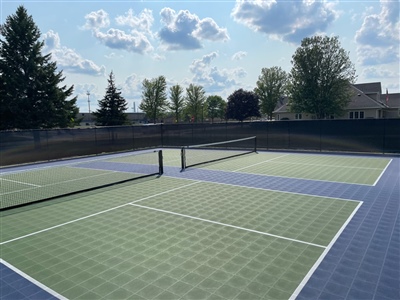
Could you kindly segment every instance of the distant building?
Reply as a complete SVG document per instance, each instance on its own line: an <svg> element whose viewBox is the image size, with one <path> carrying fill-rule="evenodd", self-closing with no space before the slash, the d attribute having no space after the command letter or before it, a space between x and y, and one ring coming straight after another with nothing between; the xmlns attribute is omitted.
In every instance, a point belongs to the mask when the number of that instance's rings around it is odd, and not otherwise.
<svg viewBox="0 0 400 300"><path fill-rule="evenodd" d="M382 93L381 82L374 82L372 83L365 83L350 85L354 92L350 102L346 108L343 116L330 116L329 119L361 119L372 118L376 119L387 118L400 118L400 93ZM275 117L275 120L284 120L315 119L315 115L300 112L296 113L290 111L290 102L286 96L279 101L276 109L273 113Z"/></svg>

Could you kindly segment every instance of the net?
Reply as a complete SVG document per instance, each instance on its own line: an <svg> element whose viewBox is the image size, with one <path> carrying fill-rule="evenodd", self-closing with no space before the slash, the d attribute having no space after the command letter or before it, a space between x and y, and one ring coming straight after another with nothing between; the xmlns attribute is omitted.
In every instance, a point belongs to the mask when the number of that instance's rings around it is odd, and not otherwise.
<svg viewBox="0 0 400 300"><path fill-rule="evenodd" d="M38 168L12 172L3 172L0 177L1 193L0 206L0 210L3 210L33 203L57 198L122 183L141 178L163 174L163 167L162 150L142 153L128 154L98 158L85 159L80 162L74 163L61 162L56 166Z"/></svg>
<svg viewBox="0 0 400 300"><path fill-rule="evenodd" d="M189 167L205 164L222 160L234 157L251 153L255 153L257 150L256 136L226 141L206 144L197 145L185 146L181 148L181 165L182 171Z"/></svg>

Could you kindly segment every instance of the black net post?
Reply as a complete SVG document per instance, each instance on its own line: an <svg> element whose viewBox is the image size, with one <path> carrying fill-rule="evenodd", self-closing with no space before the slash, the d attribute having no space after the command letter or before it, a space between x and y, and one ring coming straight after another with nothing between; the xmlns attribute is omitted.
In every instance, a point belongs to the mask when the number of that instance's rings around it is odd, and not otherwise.
<svg viewBox="0 0 400 300"><path fill-rule="evenodd" d="M185 170L186 166L185 148L183 146L181 149L181 172Z"/></svg>
<svg viewBox="0 0 400 300"><path fill-rule="evenodd" d="M160 150L158 151L158 155L159 171L159 175L162 175L164 171L163 168L163 159L162 150Z"/></svg>

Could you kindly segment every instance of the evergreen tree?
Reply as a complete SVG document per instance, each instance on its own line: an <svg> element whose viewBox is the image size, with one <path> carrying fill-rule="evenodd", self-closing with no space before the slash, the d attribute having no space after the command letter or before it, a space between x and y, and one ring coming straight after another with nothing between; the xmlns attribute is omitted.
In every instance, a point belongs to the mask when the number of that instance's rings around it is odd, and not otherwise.
<svg viewBox="0 0 400 300"><path fill-rule="evenodd" d="M75 117L79 110L76 104L76 97L66 100L73 94L73 87L58 86L64 79L62 71L58 72L56 63L51 61L51 54L45 55L41 53L44 43L39 41L40 31L23 6L19 6L15 14L7 17L5 24L1 25L0 30L1 37L0 42L0 129L31 129L73 126Z"/></svg>
<svg viewBox="0 0 400 300"><path fill-rule="evenodd" d="M121 96L121 91L116 87L113 72L109 74L108 85L104 98L98 101L99 109L93 113L96 119L96 124L103 126L109 126L122 125L127 123L127 116L125 112L127 110L128 104L126 100Z"/></svg>

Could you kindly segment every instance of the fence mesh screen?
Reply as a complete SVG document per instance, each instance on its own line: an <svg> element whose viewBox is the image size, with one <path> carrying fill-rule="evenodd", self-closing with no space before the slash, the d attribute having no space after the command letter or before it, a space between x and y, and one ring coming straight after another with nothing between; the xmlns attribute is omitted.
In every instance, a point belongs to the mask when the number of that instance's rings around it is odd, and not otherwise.
<svg viewBox="0 0 400 300"><path fill-rule="evenodd" d="M158 147L176 147L220 141L238 139L250 136L257 136L258 149L273 150L337 151L350 152L383 153L400 153L400 119L364 119L360 120L307 120L264 122L233 122L209 124L204 123L194 124L166 124L77 129L34 130L26 131L6 131L0 132L0 166L58 159L77 156L82 156Z"/></svg>

